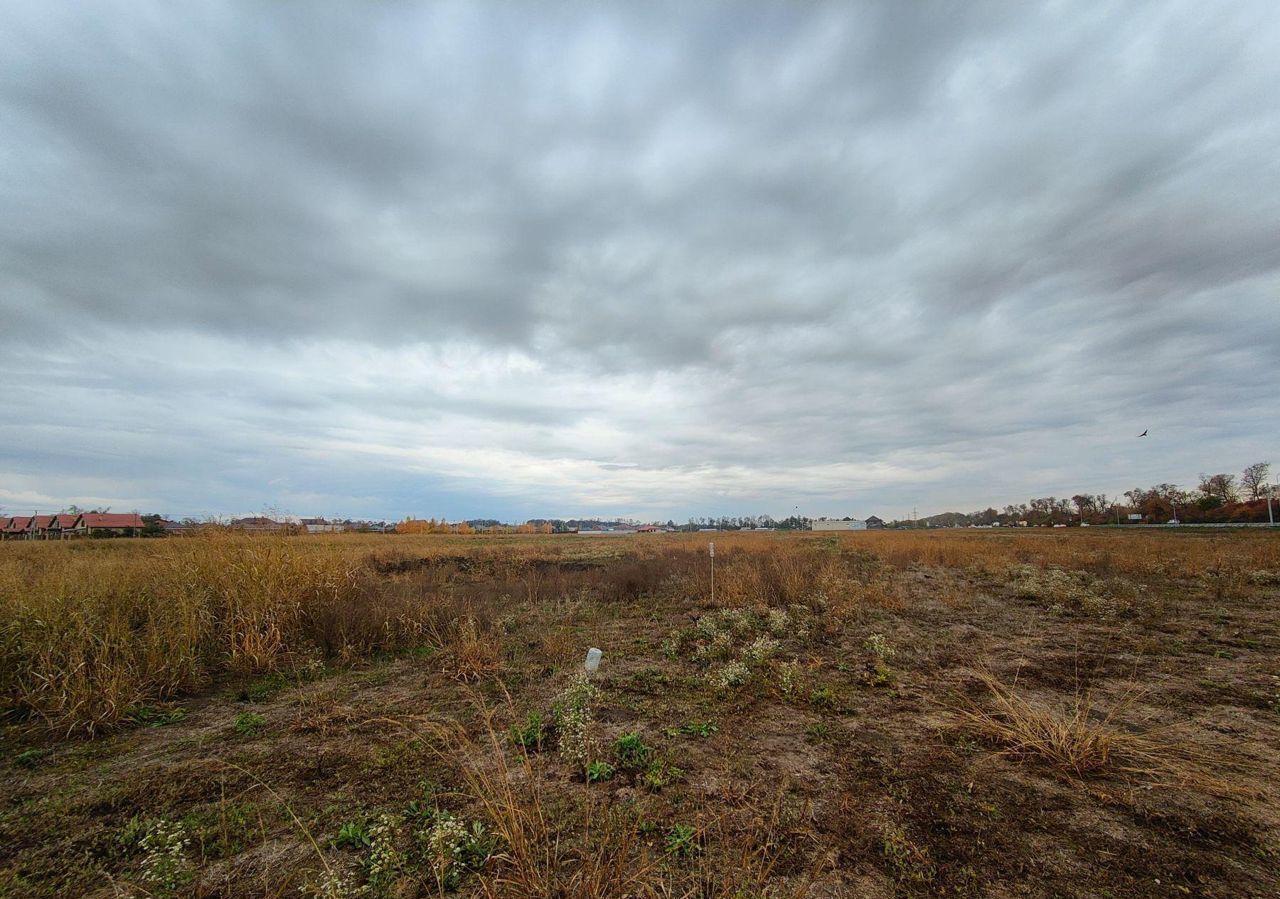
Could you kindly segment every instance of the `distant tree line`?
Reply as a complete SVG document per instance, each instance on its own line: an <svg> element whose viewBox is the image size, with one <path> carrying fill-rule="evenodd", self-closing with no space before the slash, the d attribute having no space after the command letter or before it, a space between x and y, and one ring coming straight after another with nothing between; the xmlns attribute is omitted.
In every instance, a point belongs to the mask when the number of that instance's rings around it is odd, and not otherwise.
<svg viewBox="0 0 1280 899"><path fill-rule="evenodd" d="M1064 498L1050 496L1031 500L1027 503L1006 505L1002 510L991 508L967 514L951 512L920 519L891 522L894 527L947 527L973 525L1017 526L1021 521L1031 526L1125 523L1133 515L1141 515L1144 522L1223 523L1260 523L1268 521L1266 496L1269 489L1270 463L1260 462L1249 466L1238 476L1229 473L1201 474L1195 489L1184 489L1178 484L1162 483L1148 488L1136 487L1117 497L1083 493Z"/></svg>
<svg viewBox="0 0 1280 899"><path fill-rule="evenodd" d="M706 517L692 517L684 524L678 526L669 521L667 525L681 531L696 531L703 528L712 528L725 531L750 530L758 528L766 528L778 530L808 530L811 524L811 519L793 515L782 519L776 519L766 513L762 515Z"/></svg>

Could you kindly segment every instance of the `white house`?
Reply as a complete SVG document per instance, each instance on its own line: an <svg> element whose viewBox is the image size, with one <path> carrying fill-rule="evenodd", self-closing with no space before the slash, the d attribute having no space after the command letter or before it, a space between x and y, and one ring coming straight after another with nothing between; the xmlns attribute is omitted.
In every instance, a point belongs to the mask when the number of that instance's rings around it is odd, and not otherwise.
<svg viewBox="0 0 1280 899"><path fill-rule="evenodd" d="M867 529L867 522L863 520L816 519L812 522L811 529L815 531L859 531Z"/></svg>

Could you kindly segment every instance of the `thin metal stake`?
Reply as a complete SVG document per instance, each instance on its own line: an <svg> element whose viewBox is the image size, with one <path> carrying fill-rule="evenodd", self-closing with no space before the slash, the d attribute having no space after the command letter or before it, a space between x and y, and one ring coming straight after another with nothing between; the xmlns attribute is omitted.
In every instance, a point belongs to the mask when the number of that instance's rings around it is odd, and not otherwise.
<svg viewBox="0 0 1280 899"><path fill-rule="evenodd" d="M709 551L711 575L711 602L714 607L715 601L715 579L714 575L715 569L715 547L714 542L709 542Z"/></svg>

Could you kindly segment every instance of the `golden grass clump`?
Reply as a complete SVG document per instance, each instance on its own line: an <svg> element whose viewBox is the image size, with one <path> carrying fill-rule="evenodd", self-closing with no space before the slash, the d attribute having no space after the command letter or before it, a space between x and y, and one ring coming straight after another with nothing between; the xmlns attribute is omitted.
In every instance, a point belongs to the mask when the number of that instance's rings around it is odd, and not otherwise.
<svg viewBox="0 0 1280 899"><path fill-rule="evenodd" d="M953 710L961 730L1001 748L1001 754L1021 760L1032 760L1044 764L1063 777L1078 779L1117 774L1135 776L1153 784L1168 786L1193 786L1218 794L1233 792L1233 788L1211 773L1207 760L1171 738L1168 727L1140 728L1129 724L1144 693L1135 689L1126 690L1104 710L1088 693L1077 692L1065 703L1053 704L1036 701L984 669L973 672L986 691L985 705L969 699Z"/></svg>
<svg viewBox="0 0 1280 899"><path fill-rule="evenodd" d="M497 631L481 629L474 617L468 615L456 620L447 645L444 668L449 675L465 683L477 682L484 679L494 677L502 670L503 659L501 638Z"/></svg>

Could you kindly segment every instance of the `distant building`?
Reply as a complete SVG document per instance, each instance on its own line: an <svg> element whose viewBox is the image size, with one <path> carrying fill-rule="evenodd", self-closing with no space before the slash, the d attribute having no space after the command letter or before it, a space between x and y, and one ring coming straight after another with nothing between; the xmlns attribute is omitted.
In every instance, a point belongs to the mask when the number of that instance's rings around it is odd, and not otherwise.
<svg viewBox="0 0 1280 899"><path fill-rule="evenodd" d="M60 513L53 516L49 516L49 520L44 529L44 539L67 539L85 534L85 526L83 522L83 515L76 513Z"/></svg>
<svg viewBox="0 0 1280 899"><path fill-rule="evenodd" d="M347 524L339 522L329 522L323 518L301 518L299 524L304 528L307 533L336 533L343 532L348 529Z"/></svg>
<svg viewBox="0 0 1280 899"><path fill-rule="evenodd" d="M866 527L868 529L883 529L885 526L885 522L876 516L872 515L865 519Z"/></svg>
<svg viewBox="0 0 1280 899"><path fill-rule="evenodd" d="M285 524L263 516L254 516L233 520L230 525L231 528L253 534L274 533L284 532L287 528Z"/></svg>
<svg viewBox="0 0 1280 899"><path fill-rule="evenodd" d="M31 531L31 523L34 516L16 516L18 517L0 518L0 539L8 540L21 539L29 539Z"/></svg>
<svg viewBox="0 0 1280 899"><path fill-rule="evenodd" d="M849 519L817 519L812 522L811 529L815 531L859 531L867 529L868 524L865 520Z"/></svg>
<svg viewBox="0 0 1280 899"><path fill-rule="evenodd" d="M144 525L140 513L108 513L86 512L10 517L0 517L0 539L45 540L55 540L85 537L141 536Z"/></svg>
<svg viewBox="0 0 1280 899"><path fill-rule="evenodd" d="M144 525L140 513L83 513L80 517L84 534L93 537L127 537L140 536Z"/></svg>

